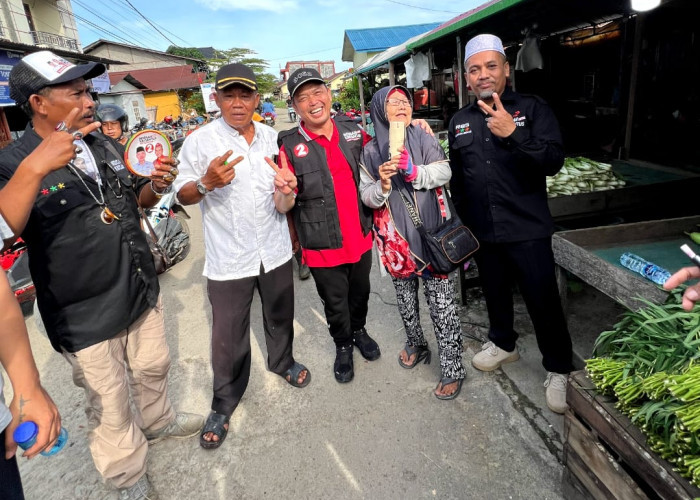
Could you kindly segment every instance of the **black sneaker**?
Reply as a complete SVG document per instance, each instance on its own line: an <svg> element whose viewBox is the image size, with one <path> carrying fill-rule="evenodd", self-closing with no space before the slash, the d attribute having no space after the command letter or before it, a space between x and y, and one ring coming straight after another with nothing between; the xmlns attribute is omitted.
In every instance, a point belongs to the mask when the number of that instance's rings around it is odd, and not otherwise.
<svg viewBox="0 0 700 500"><path fill-rule="evenodd" d="M377 360L381 354L378 344L370 337L365 328L353 332L353 344L358 347L363 357L369 361Z"/></svg>
<svg viewBox="0 0 700 500"><path fill-rule="evenodd" d="M334 373L336 380L340 383L346 383L351 381L354 377L353 358L353 348L351 344L350 346L336 348L336 357L334 365Z"/></svg>

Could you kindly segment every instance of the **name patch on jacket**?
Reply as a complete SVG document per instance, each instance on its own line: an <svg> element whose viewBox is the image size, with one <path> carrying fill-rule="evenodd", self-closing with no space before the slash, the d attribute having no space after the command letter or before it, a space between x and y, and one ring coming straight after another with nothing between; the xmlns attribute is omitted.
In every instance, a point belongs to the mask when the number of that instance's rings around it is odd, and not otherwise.
<svg viewBox="0 0 700 500"><path fill-rule="evenodd" d="M517 111L513 113L513 120L516 125L517 126L521 126L519 127L525 126L526 116L520 114L520 111Z"/></svg>
<svg viewBox="0 0 700 500"><path fill-rule="evenodd" d="M362 133L361 129L356 131L352 131L343 133L343 136L346 142L351 142L363 139L362 138Z"/></svg>
<svg viewBox="0 0 700 500"><path fill-rule="evenodd" d="M110 160L110 164L115 172L118 171L123 170L125 167L121 161L117 159L112 159L114 160Z"/></svg>
<svg viewBox="0 0 700 500"><path fill-rule="evenodd" d="M469 122L467 122L467 123L455 125L455 137L459 137L459 136L472 133Z"/></svg>

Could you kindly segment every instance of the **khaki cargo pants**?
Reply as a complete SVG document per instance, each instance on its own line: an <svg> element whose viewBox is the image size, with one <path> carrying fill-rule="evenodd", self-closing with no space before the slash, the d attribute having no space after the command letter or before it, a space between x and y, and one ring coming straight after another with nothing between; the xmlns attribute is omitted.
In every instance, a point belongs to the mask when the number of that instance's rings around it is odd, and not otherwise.
<svg viewBox="0 0 700 500"><path fill-rule="evenodd" d="M106 481L118 488L132 486L146 471L147 441L142 430L158 430L173 421L175 414L167 394L167 377L170 365L169 349L166 342L161 297L157 306L147 311L134 323L112 338L74 353L62 353L72 366L74 383L85 390L89 445L96 468ZM129 392L134 403L135 412L130 411Z"/></svg>

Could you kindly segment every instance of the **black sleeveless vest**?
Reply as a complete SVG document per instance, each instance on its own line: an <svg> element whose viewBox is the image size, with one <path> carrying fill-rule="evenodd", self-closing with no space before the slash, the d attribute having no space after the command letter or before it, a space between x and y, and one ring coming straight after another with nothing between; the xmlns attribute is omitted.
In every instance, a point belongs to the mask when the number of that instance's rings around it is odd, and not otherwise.
<svg viewBox="0 0 700 500"><path fill-rule="evenodd" d="M292 213L301 247L312 250L337 249L343 246L333 182L328 165L324 149L297 127L279 134L278 145L284 146L287 156L293 167L298 181L298 193ZM356 188L360 222L364 236L369 233L372 223L372 211L361 202L358 187L360 182L359 163L363 142L362 130L353 121L334 121L340 135L339 146L352 171Z"/></svg>

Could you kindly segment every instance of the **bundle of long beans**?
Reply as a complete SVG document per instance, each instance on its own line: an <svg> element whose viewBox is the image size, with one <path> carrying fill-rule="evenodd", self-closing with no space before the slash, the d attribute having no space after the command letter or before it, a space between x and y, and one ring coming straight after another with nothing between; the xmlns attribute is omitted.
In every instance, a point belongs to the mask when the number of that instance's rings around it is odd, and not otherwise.
<svg viewBox="0 0 700 500"><path fill-rule="evenodd" d="M615 396L618 401L616 406L631 419L647 435L649 447L672 464L681 474L700 487L700 313L683 311L676 294L669 304L657 305L644 301L646 307L638 311L627 312L611 331L602 332L594 347L594 358L587 360L586 367L591 379L601 393Z"/></svg>

